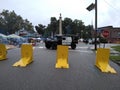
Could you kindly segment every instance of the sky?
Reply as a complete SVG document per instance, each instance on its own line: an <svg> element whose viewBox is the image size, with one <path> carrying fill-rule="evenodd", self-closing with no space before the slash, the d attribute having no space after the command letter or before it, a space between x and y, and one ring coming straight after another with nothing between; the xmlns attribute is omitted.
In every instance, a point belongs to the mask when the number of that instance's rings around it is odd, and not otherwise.
<svg viewBox="0 0 120 90"><path fill-rule="evenodd" d="M60 12L62 15L62 19L66 18L67 17L72 19L72 20L76 19L81 20L83 21L85 25L94 25L95 21L95 10L89 11L86 9L91 3L95 3L95 0L0 0L0 11L1 13L3 9L7 10L12 11L14 10L16 14L22 16L23 19L27 19L35 26L39 24L42 24L47 26L50 22L50 18L53 17L57 17L55 18L59 19ZM97 21L98 19L97 25L98 27L111 26L116 27L120 27L120 4L120 0L97 0L98 2L98 14Z"/></svg>

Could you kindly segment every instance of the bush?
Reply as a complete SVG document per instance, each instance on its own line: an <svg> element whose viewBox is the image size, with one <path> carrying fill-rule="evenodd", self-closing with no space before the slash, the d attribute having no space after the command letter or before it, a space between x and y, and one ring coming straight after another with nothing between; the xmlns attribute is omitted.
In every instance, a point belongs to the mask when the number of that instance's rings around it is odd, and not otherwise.
<svg viewBox="0 0 120 90"><path fill-rule="evenodd" d="M106 38L100 37L100 43L108 43L108 42Z"/></svg>

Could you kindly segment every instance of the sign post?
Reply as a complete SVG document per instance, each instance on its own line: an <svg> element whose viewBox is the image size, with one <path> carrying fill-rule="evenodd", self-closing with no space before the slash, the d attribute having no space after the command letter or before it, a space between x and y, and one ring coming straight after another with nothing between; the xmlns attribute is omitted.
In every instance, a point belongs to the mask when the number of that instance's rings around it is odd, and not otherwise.
<svg viewBox="0 0 120 90"><path fill-rule="evenodd" d="M109 36L109 31L108 30L104 30L102 33L103 37L106 38ZM103 47L104 49L105 47L105 42Z"/></svg>

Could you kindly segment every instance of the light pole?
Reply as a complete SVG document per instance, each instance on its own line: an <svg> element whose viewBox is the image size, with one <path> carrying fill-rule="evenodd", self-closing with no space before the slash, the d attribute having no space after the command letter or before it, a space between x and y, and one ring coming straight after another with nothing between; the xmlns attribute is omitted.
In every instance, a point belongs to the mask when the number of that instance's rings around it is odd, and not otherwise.
<svg viewBox="0 0 120 90"><path fill-rule="evenodd" d="M97 0L95 0L95 4L93 4L93 3L89 5L86 9L89 11L93 10L95 7L95 30L94 34L95 38L95 45L94 43L95 47L95 50L97 50L97 41L96 43L97 39Z"/></svg>
<svg viewBox="0 0 120 90"><path fill-rule="evenodd" d="M81 30L81 38L82 40L82 36L83 30Z"/></svg>
<svg viewBox="0 0 120 90"><path fill-rule="evenodd" d="M97 0L95 0L95 50L97 50L97 41L96 43L97 39Z"/></svg>

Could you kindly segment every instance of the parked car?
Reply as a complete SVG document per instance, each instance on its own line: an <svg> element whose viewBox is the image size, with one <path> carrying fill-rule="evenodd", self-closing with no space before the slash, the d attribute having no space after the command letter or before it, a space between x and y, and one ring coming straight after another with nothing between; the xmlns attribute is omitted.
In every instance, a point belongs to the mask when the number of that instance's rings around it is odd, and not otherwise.
<svg viewBox="0 0 120 90"><path fill-rule="evenodd" d="M96 43L99 44L100 42L99 38L96 38ZM93 38L91 44L95 44L95 38Z"/></svg>

